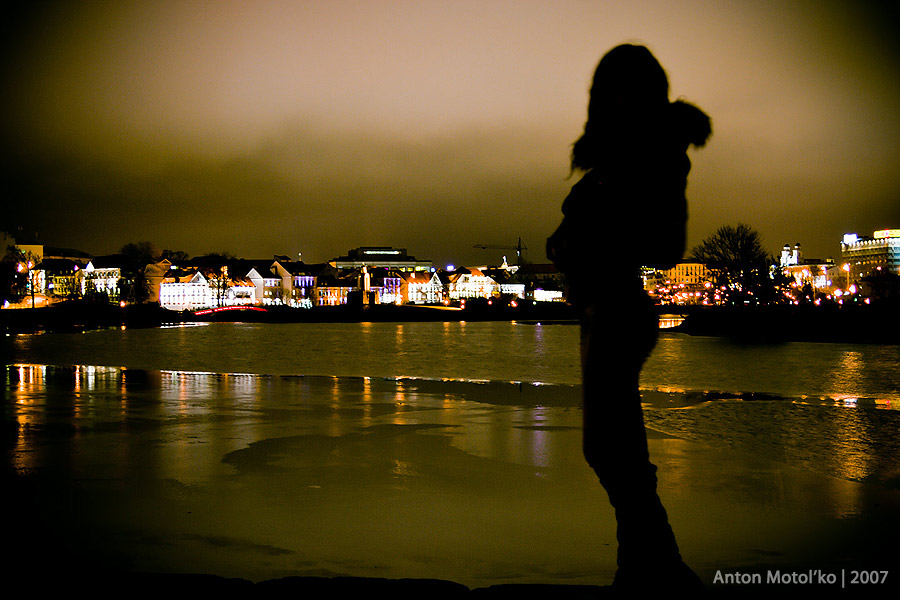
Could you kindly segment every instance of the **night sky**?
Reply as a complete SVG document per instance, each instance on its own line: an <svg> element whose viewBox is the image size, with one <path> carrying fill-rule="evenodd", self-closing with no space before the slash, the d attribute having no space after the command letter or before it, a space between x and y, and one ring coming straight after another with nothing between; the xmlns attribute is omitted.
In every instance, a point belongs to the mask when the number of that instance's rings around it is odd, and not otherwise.
<svg viewBox="0 0 900 600"><path fill-rule="evenodd" d="M520 236L532 261L544 262L543 243L560 219L560 205L571 184L568 165L571 144L583 129L590 78L602 53L623 41L647 44L669 73L672 95L696 103L713 117L714 135L707 148L691 153L689 245L694 245L721 225L745 222L758 229L769 252L799 241L808 257L838 256L841 234L900 227L900 51L896 13L877 2L771 1L502 2L489 0L438 2L417 1L195 2L66 2L4 11L3 140L6 197L1 228L38 234L38 242L103 254L142 240L194 255L223 251L251 259L283 254L321 262L361 245L394 245L438 265L495 263L514 251L472 249L475 244L514 245ZM598 258L613 256L621 250L604 246L602 230L617 227L613 216L598 234Z"/></svg>

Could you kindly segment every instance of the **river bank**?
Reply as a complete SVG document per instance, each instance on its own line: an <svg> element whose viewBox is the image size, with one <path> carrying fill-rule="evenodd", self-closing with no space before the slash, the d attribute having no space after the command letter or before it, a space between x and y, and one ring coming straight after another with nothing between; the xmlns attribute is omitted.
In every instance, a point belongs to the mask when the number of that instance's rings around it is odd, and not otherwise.
<svg viewBox="0 0 900 600"><path fill-rule="evenodd" d="M720 336L748 342L776 343L788 341L893 344L900 344L900 302L884 302L867 305L794 306L790 305L720 307L692 307L682 312L685 319L675 330L695 336Z"/></svg>
<svg viewBox="0 0 900 600"><path fill-rule="evenodd" d="M514 321L524 323L577 323L577 313L572 307L563 303L522 303L517 306L492 305L481 301L471 301L463 307L404 305L335 306L300 309L281 306L266 307L226 307L195 312L167 310L156 305L126 306L80 301L72 301L41 308L0 311L0 328L7 334L46 332L57 333L86 331L114 327L156 327L169 324L206 322L282 323L439 322ZM794 341L891 344L900 344L900 302L884 302L870 305L838 306L794 306L788 305L720 307L683 306L658 306L661 317L673 317L678 324L672 330L695 336L716 336L756 343L773 343Z"/></svg>
<svg viewBox="0 0 900 600"><path fill-rule="evenodd" d="M5 333L72 332L123 326L132 327L154 327L167 324L199 322L291 323L430 322L487 321L575 321L576 315L571 307L562 303L523 303L518 306L491 305L486 302L470 301L463 307L409 305L327 306L304 309L283 306L261 307L223 307L200 311L172 311L156 305L125 306L83 301L68 301L46 307L0 311L0 327Z"/></svg>

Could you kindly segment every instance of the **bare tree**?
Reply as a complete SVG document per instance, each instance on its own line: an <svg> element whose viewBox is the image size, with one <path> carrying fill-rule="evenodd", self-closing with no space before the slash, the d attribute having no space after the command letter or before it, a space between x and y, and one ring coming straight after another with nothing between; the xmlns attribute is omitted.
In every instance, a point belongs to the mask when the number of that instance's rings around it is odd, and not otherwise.
<svg viewBox="0 0 900 600"><path fill-rule="evenodd" d="M160 260L167 259L174 265L182 266L189 262L190 256L184 251L179 250L163 249L159 257Z"/></svg>
<svg viewBox="0 0 900 600"><path fill-rule="evenodd" d="M16 262L16 272L26 279L25 290L31 297L31 307L35 308L35 293L39 283L41 258L40 256L29 250L25 250L15 249L14 254Z"/></svg>
<svg viewBox="0 0 900 600"><path fill-rule="evenodd" d="M739 223L735 226L726 225L719 228L715 233L704 240L691 251L692 259L702 263L712 272L718 286L722 286L732 299L755 297L759 302L771 295L769 272L770 257L763 247L760 238L759 233L746 224Z"/></svg>
<svg viewBox="0 0 900 600"><path fill-rule="evenodd" d="M128 243L119 250L122 257L122 277L120 281L121 296L128 299L137 305L147 301L150 292L146 276L147 268L150 264L157 262L159 253L151 242Z"/></svg>

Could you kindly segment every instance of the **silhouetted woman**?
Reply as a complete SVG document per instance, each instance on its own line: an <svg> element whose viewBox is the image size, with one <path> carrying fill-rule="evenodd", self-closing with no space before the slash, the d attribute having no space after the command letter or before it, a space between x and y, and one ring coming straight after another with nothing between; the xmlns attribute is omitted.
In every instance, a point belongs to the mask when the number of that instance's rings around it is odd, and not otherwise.
<svg viewBox="0 0 900 600"><path fill-rule="evenodd" d="M711 132L709 117L699 109L682 101L670 102L667 73L644 46L622 45L610 50L601 60L595 72L584 133L573 145L572 169L585 172L563 203L564 222L548 241L547 254L567 277L569 298L580 313L583 380L584 455L607 492L617 517L618 565L614 586L699 587L700 581L683 562L664 509L657 494L656 467L650 462L639 394L639 372L658 339L658 315L642 284L641 267L671 268L683 257L687 214L685 191L690 164L686 151L690 145L703 146Z"/></svg>

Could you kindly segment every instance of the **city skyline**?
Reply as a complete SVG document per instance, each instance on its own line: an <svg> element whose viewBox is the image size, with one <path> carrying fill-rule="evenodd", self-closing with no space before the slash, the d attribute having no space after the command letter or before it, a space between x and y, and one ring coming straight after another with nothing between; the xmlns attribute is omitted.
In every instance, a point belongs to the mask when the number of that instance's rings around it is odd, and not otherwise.
<svg viewBox="0 0 900 600"><path fill-rule="evenodd" d="M696 103L712 115L714 134L708 147L691 154L689 247L726 225L744 221L759 231L768 252L800 242L808 256L837 256L841 236L900 226L900 119L896 19L878 3L642 3L621 7L609 2L367 3L129 3L57 4L10 14L4 44L4 151L12 204L3 228L39 233L41 243L112 254L125 243L145 240L194 255L224 251L243 257L301 253L310 262L322 262L360 245L405 247L437 264L488 264L505 252L474 249L474 244L514 246L521 237L533 262L543 262L543 243L561 218L560 205L575 177L569 178L568 153L583 124L590 76L602 52L625 40L648 44L669 72L672 94Z"/></svg>

